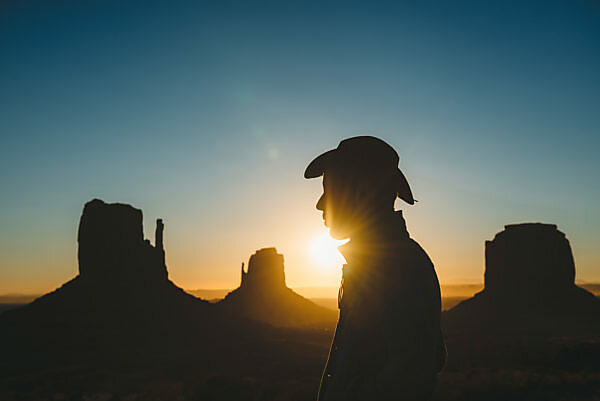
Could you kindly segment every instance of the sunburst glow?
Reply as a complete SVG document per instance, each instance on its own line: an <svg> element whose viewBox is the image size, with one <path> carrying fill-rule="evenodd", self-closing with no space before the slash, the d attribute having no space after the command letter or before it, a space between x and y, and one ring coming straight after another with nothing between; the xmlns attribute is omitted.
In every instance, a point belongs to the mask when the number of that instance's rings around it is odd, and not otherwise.
<svg viewBox="0 0 600 401"><path fill-rule="evenodd" d="M336 240L330 237L328 233L326 232L313 237L309 247L309 251L312 259L319 268L333 268L338 267L345 263L344 259L337 247L347 242L349 240Z"/></svg>

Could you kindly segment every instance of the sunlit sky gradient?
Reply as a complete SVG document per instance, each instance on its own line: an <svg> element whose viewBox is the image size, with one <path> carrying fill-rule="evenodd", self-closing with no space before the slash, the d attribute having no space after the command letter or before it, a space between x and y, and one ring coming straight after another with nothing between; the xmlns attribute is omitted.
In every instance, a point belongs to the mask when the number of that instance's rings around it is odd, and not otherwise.
<svg viewBox="0 0 600 401"><path fill-rule="evenodd" d="M231 288L238 284L240 263L259 247L274 246L285 255L288 286L337 285L341 273L338 266L316 266L309 250L312 239L326 231L314 206L322 188L320 180L303 180L303 169L314 156L335 146L345 137L363 134L378 135L396 148L418 204L404 208L409 230L431 256L443 284L482 281L484 242L509 223L538 221L557 224L572 242L579 281L600 281L600 215L598 211L600 159L600 11L595 1L504 1L380 3L370 2L262 2L84 1L26 2L11 0L0 5L0 292L36 293L52 289L76 275L76 230L84 203L93 198L130 203L143 210L146 236L153 240L155 218L165 218L165 242L170 277L183 288Z"/></svg>

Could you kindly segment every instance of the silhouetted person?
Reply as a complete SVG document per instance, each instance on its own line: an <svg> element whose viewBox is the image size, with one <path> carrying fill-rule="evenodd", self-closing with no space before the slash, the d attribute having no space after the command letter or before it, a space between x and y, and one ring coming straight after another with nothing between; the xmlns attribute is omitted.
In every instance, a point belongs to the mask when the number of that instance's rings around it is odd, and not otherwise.
<svg viewBox="0 0 600 401"><path fill-rule="evenodd" d="M440 327L441 305L439 283L432 263L426 253L408 234L402 212L393 210L396 196L412 205L414 201L408 182L398 167L399 157L393 148L378 138L367 136L344 139L338 147L319 156L310 163L305 172L305 178L323 177L323 194L316 205L323 213L323 219L333 237L338 239L351 238L340 250L346 259L339 295L339 320L319 390L318 401L351 400L427 400L432 394L437 375L445 361L446 353Z"/></svg>

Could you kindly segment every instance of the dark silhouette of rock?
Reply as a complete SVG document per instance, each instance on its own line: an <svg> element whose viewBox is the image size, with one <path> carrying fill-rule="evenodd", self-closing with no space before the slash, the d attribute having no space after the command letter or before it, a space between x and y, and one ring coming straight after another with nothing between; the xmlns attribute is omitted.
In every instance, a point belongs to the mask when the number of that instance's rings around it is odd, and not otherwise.
<svg viewBox="0 0 600 401"><path fill-rule="evenodd" d="M250 257L248 265L248 271L244 273L244 265L242 262L241 281L240 287L250 289L247 291L258 291L263 290L270 291L283 290L286 286L285 282L284 263L283 255L277 253L276 248L263 248Z"/></svg>
<svg viewBox="0 0 600 401"><path fill-rule="evenodd" d="M168 274L164 259L164 251L162 241L162 237L164 226L161 218L157 220L156 233L156 246L152 246L148 240L144 240L142 220L142 211L125 204L107 204L100 200L94 199L85 205L80 221L78 236L78 250L79 270L81 279L94 284L110 285L116 281L136 285L132 283L167 283Z"/></svg>
<svg viewBox="0 0 600 401"><path fill-rule="evenodd" d="M157 219L156 223L155 238L155 248L164 252L163 238L164 224L162 219Z"/></svg>
<svg viewBox="0 0 600 401"><path fill-rule="evenodd" d="M563 233L557 230L557 225L536 223L527 223L505 226L505 231L498 233L492 241L486 241L485 246L486 263L485 280L485 291L493 297L505 298L509 302L520 302L526 299L531 302L559 296L573 290L575 275L575 266L569 242Z"/></svg>
<svg viewBox="0 0 600 401"><path fill-rule="evenodd" d="M192 315L205 312L209 306L207 302L186 293L169 280L162 243L162 233L164 226L160 218L157 222L156 240L158 246L152 246L149 241L144 239L141 210L125 204L108 204L98 199L94 199L85 205L80 221L78 235L78 249L79 275L51 293L42 296L24 307L5 312L2 316L3 320L17 323L43 325L50 322L79 326L83 324L103 324L110 325L117 321L151 318L155 319L162 314Z"/></svg>
<svg viewBox="0 0 600 401"><path fill-rule="evenodd" d="M525 223L505 226L505 230L497 234L493 240L485 243L486 268L485 273L485 287L481 292L444 313L444 331L451 337L453 333L468 336L475 332L479 335L496 337L531 336L546 337L570 335L600 334L600 301L589 292L575 285L575 265L570 245L564 233L560 232L555 224Z"/></svg>
<svg viewBox="0 0 600 401"><path fill-rule="evenodd" d="M242 264L240 287L230 293L221 301L216 306L229 313L280 326L300 326L326 322L335 323L336 313L317 305L296 293L286 286L285 279L283 255L277 253L276 248L264 248L259 250L249 258L247 273L244 269L244 264Z"/></svg>

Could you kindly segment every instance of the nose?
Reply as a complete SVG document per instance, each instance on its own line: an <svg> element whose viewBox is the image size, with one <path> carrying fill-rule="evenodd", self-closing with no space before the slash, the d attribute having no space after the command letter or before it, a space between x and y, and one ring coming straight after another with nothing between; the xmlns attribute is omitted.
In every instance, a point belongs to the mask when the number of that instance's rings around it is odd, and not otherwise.
<svg viewBox="0 0 600 401"><path fill-rule="evenodd" d="M319 199L316 205L316 209L322 211L324 211L325 207L325 194L323 194Z"/></svg>

